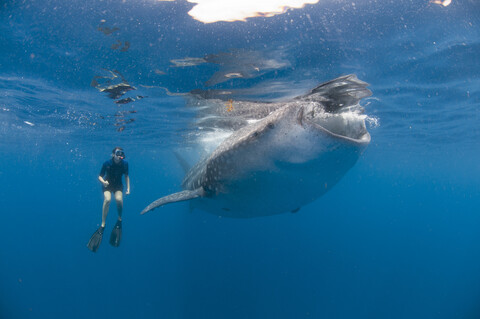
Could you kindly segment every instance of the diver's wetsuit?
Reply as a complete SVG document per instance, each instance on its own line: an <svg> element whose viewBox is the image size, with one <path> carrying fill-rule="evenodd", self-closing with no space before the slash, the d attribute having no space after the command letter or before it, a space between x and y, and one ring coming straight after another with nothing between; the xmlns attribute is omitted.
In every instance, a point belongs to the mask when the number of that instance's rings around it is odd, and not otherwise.
<svg viewBox="0 0 480 319"><path fill-rule="evenodd" d="M128 162L122 160L117 164L111 159L104 163L101 170L99 175L110 184L107 187L103 186L103 191L111 191L109 192L123 191L122 174L128 175Z"/></svg>

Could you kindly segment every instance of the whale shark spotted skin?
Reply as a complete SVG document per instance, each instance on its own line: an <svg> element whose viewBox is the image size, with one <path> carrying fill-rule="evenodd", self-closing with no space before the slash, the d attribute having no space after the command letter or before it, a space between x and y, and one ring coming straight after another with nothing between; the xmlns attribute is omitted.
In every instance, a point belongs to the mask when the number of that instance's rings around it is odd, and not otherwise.
<svg viewBox="0 0 480 319"><path fill-rule="evenodd" d="M239 128L228 137L210 154L191 168L186 174L182 183L183 191L162 197L148 205L141 213L142 214L169 203L190 200L193 208L197 208L220 216L242 218L273 215L288 212L295 212L303 206L317 199L333 187L357 161L362 152L369 143L371 138L366 128L364 110L359 104L360 100L371 95L365 83L352 74L334 79L319 85L308 93L285 102L273 103L240 101L235 103L235 107L230 109L232 117Z"/></svg>

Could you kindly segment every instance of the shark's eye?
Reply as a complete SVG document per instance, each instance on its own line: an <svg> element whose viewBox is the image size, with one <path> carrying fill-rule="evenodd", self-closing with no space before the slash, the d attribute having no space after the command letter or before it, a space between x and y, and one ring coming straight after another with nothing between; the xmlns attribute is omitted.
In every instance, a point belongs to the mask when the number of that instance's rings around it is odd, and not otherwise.
<svg viewBox="0 0 480 319"><path fill-rule="evenodd" d="M256 137L260 134L258 132L254 132L252 135L252 137Z"/></svg>
<svg viewBox="0 0 480 319"><path fill-rule="evenodd" d="M275 125L272 123L270 123L266 126L270 129L273 129Z"/></svg>

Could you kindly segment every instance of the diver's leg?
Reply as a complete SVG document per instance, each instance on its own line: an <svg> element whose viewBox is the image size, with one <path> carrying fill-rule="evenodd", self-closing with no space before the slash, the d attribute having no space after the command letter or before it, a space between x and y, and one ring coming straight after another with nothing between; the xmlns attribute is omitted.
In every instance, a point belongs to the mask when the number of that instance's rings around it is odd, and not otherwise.
<svg viewBox="0 0 480 319"><path fill-rule="evenodd" d="M123 204L123 192L120 190L115 192L115 198L117 206L118 214L118 220L120 221L122 220Z"/></svg>
<svg viewBox="0 0 480 319"><path fill-rule="evenodd" d="M112 231L110 238L110 244L115 247L119 246L122 235L122 221L123 199L123 193L121 190L117 190L114 194L117 206L118 214L118 219Z"/></svg>
<svg viewBox="0 0 480 319"><path fill-rule="evenodd" d="M104 227L105 227L106 219L109 209L109 207L111 199L111 192L109 191L104 191L104 199L102 213L102 222L101 226Z"/></svg>

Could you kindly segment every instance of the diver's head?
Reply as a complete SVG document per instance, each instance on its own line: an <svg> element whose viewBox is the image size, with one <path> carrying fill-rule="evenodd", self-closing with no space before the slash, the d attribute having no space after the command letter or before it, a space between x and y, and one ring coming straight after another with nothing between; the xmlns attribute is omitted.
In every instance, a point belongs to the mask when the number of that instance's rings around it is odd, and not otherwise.
<svg viewBox="0 0 480 319"><path fill-rule="evenodd" d="M122 148L120 147L115 147L112 152L112 156L115 163L119 163L121 160L125 159L125 154Z"/></svg>

